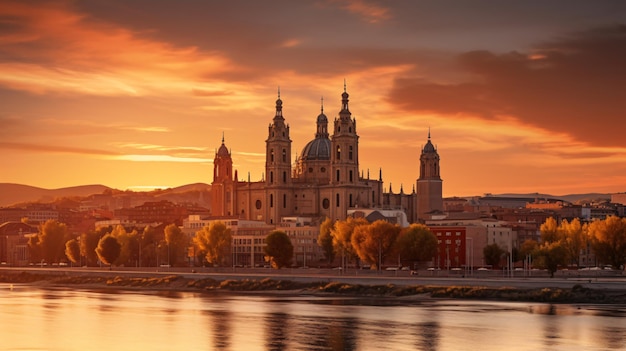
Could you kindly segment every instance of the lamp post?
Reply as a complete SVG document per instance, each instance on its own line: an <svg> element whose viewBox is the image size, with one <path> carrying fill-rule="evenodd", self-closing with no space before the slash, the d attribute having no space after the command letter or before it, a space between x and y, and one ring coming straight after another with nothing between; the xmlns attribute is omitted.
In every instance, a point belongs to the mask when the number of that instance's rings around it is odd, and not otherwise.
<svg viewBox="0 0 626 351"><path fill-rule="evenodd" d="M466 268L468 271L468 275L473 275L474 258L473 247L473 238L470 238L466 237L466 247L467 252L466 259ZM467 245L468 240L469 242L469 246L467 246Z"/></svg>

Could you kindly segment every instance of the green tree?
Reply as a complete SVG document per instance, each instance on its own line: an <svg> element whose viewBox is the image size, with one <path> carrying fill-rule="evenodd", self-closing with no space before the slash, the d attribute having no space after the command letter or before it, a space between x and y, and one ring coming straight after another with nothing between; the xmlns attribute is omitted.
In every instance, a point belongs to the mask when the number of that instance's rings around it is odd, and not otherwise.
<svg viewBox="0 0 626 351"><path fill-rule="evenodd" d="M422 224L411 224L410 226L402 230L396 242L396 249L402 260L406 260L412 262L425 262L431 260L436 255L437 249L437 236L431 232L429 228Z"/></svg>
<svg viewBox="0 0 626 351"><path fill-rule="evenodd" d="M293 252L294 248L288 236L284 231L275 230L270 232L266 238L266 246L263 248L266 256L266 260L271 262L272 266L277 269L284 267L288 267L291 263L293 256Z"/></svg>
<svg viewBox="0 0 626 351"><path fill-rule="evenodd" d="M567 265L569 258L568 250L560 240L555 242L547 242L540 245L533 255L534 258L533 265L537 267L546 269L552 278L560 265Z"/></svg>
<svg viewBox="0 0 626 351"><path fill-rule="evenodd" d="M320 231L318 236L317 243L322 249L324 253L324 256L328 264L330 264L334 261L335 255L335 249L333 243L333 237L331 234L334 224L330 218L326 218L320 226Z"/></svg>
<svg viewBox="0 0 626 351"><path fill-rule="evenodd" d="M623 267L626 262L626 218L620 218L615 216L611 216L603 220L596 220L589 224L588 230L591 238L591 245L599 261L606 264L610 264L615 268Z"/></svg>
<svg viewBox="0 0 626 351"><path fill-rule="evenodd" d="M99 258L103 263L108 264L110 269L112 265L118 258L120 254L121 250L121 246L117 239L113 236L111 234L107 234L100 239L96 252Z"/></svg>
<svg viewBox="0 0 626 351"><path fill-rule="evenodd" d="M77 240L76 239L72 239L68 241L67 240L65 247L65 255L71 262L75 264L80 263L81 259L80 250L80 246Z"/></svg>
<svg viewBox="0 0 626 351"><path fill-rule="evenodd" d="M352 245L360 259L374 266L379 270L387 258L394 248L395 242L400 232L400 227L383 220L377 220L369 225L356 226L351 238Z"/></svg>
<svg viewBox="0 0 626 351"><path fill-rule="evenodd" d="M488 245L483 248L483 254L486 264L495 267L493 268L498 268L503 255L507 252L496 243L492 244Z"/></svg>
<svg viewBox="0 0 626 351"><path fill-rule="evenodd" d="M333 229L331 229L331 233L334 248L336 253L341 253L342 257L346 257L350 260L359 258L352 244L351 240L354 230L359 226L370 224L363 218L356 218L349 217L344 221L337 221L334 225Z"/></svg>
<svg viewBox="0 0 626 351"><path fill-rule="evenodd" d="M68 230L66 224L58 222L57 220L47 220L40 228L39 235L39 242L38 244L41 248L42 258L50 263L57 262L64 256L65 247L65 243L69 238Z"/></svg>
<svg viewBox="0 0 626 351"><path fill-rule="evenodd" d="M169 224L165 229L165 241L167 246L168 262L169 266L174 266L183 259L185 253L189 242L187 237L178 226L174 224Z"/></svg>
<svg viewBox="0 0 626 351"><path fill-rule="evenodd" d="M194 244L202 251L206 253L204 257L210 264L225 266L230 255L232 244L232 234L231 229L226 226L224 222L218 221L214 222L211 222L209 226L206 226L196 233L193 239Z"/></svg>

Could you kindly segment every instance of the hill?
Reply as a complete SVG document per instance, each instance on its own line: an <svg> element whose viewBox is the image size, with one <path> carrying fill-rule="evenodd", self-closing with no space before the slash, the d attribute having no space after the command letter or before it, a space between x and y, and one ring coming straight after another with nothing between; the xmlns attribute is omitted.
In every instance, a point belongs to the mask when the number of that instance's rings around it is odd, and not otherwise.
<svg viewBox="0 0 626 351"><path fill-rule="evenodd" d="M528 198L547 199L558 199L566 201L573 203L583 200L593 201L594 200L602 199L611 200L611 194L603 193L594 193L578 194L556 195L533 193L529 193L527 194L494 194L491 196L500 197L513 197Z"/></svg>
<svg viewBox="0 0 626 351"><path fill-rule="evenodd" d="M103 185L87 185L63 188L55 189L46 189L32 186L10 183L0 183L0 207L3 207L18 203L27 202L50 202L57 198L63 197L84 196L88 196L94 194L98 194L110 188Z"/></svg>

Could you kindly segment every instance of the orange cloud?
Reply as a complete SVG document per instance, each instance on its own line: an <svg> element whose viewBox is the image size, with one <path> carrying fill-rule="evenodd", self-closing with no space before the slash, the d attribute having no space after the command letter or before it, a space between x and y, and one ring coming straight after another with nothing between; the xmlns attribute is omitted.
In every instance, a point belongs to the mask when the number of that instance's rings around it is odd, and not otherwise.
<svg viewBox="0 0 626 351"><path fill-rule="evenodd" d="M12 19L5 23L9 30L0 35L1 53L14 60L0 64L0 83L10 88L37 93L57 92L102 95L146 95L156 91L189 91L190 87L211 79L211 75L235 69L234 65L224 56L216 52L201 52L195 47L177 47L168 43L145 39L141 34L110 23L104 23L73 10L65 3L41 3L36 6L21 2L5 1L0 6L0 16Z"/></svg>

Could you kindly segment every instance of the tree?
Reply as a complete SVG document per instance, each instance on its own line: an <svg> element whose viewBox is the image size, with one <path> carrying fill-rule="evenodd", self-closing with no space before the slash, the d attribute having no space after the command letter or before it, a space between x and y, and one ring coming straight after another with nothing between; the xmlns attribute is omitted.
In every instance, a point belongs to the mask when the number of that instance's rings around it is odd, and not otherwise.
<svg viewBox="0 0 626 351"><path fill-rule="evenodd" d="M568 256L571 262L579 266L580 252L586 245L586 233L587 227L582 225L579 219L576 218L570 222L563 220L560 225L563 235L564 245L568 252Z"/></svg>
<svg viewBox="0 0 626 351"><path fill-rule="evenodd" d="M219 221L211 222L209 226L206 226L196 233L193 239L193 241L201 251L206 252L205 257L206 261L215 265L225 265L230 255L232 244L232 234L231 229L226 226L223 222Z"/></svg>
<svg viewBox="0 0 626 351"><path fill-rule="evenodd" d="M43 259L50 263L57 262L64 256L65 247L65 243L68 239L68 230L66 224L58 222L57 220L47 220L40 228L38 236L39 236L39 245L41 249L41 254Z"/></svg>
<svg viewBox="0 0 626 351"><path fill-rule="evenodd" d="M157 258L157 243L156 232L154 228L150 226L146 226L142 232L139 245L140 266L154 266L158 265Z"/></svg>
<svg viewBox="0 0 626 351"><path fill-rule="evenodd" d="M320 232L318 236L317 243L322 249L324 253L325 258L329 264L333 262L335 257L335 249L333 243L333 237L331 234L334 224L330 218L326 218L320 226Z"/></svg>
<svg viewBox="0 0 626 351"><path fill-rule="evenodd" d="M349 217L344 221L337 221L331 231L331 235L333 239L333 246L336 252L342 254L342 257L347 257L350 259L358 257L352 243L351 239L354 231L358 226L369 225L369 223L363 218L355 218Z"/></svg>
<svg viewBox="0 0 626 351"><path fill-rule="evenodd" d="M264 249L266 256L266 260L271 262L273 267L279 269L290 265L293 255L293 246L290 239L285 232L277 230L270 232L266 238L266 245Z"/></svg>
<svg viewBox="0 0 626 351"><path fill-rule="evenodd" d="M400 232L400 227L383 220L378 220L367 226L363 225L355 227L351 240L352 245L360 259L374 266L379 270L394 247L395 242Z"/></svg>
<svg viewBox="0 0 626 351"><path fill-rule="evenodd" d="M31 262L38 262L42 260L43 258L41 248L39 241L39 236L37 235L33 235L29 237L27 244L29 251L29 255Z"/></svg>
<svg viewBox="0 0 626 351"><path fill-rule="evenodd" d="M107 234L101 238L96 249L96 252L100 260L104 263L109 265L111 270L112 264L116 261L120 254L121 250L121 246L117 239L113 236L111 234Z"/></svg>
<svg viewBox="0 0 626 351"><path fill-rule="evenodd" d="M548 242L544 243L537 249L533 255L534 259L534 265L540 268L545 268L549 273L552 278L560 265L567 265L569 258L568 251L563 242L557 241L555 242Z"/></svg>
<svg viewBox="0 0 626 351"><path fill-rule="evenodd" d="M81 256L85 257L86 261L86 265L93 266L97 265L98 257L96 253L96 249L101 238L106 232L106 228L95 231L91 231L81 234L79 243Z"/></svg>
<svg viewBox="0 0 626 351"><path fill-rule="evenodd" d="M121 247L119 256L113 264L120 265L128 265L132 255L131 248L132 250L131 242L133 233L136 235L136 232L128 233L125 228L121 225L117 225L109 234L116 238Z"/></svg>
<svg viewBox="0 0 626 351"><path fill-rule="evenodd" d="M524 259L528 256L531 255L535 252L539 245L537 241L530 239L526 239L522 244L519 250L519 256Z"/></svg>
<svg viewBox="0 0 626 351"><path fill-rule="evenodd" d="M76 239L72 239L68 241L67 241L65 245L65 255L71 262L75 264L80 263L80 257L81 259L80 250L80 246L77 240Z"/></svg>
<svg viewBox="0 0 626 351"><path fill-rule="evenodd" d="M396 249L401 259L413 262L424 262L432 259L436 255L438 242L436 235L431 232L429 228L422 224L411 224L410 226L402 230L396 242Z"/></svg>
<svg viewBox="0 0 626 351"><path fill-rule="evenodd" d="M556 221L553 217L549 217L540 227L541 241L545 243L545 242L550 243L560 241L563 237L561 228L559 226Z"/></svg>
<svg viewBox="0 0 626 351"><path fill-rule="evenodd" d="M611 216L603 220L596 220L589 224L588 230L591 238L591 244L598 260L603 263L610 264L615 268L623 267L626 262L626 218L620 218L615 216Z"/></svg>
<svg viewBox="0 0 626 351"><path fill-rule="evenodd" d="M494 267L498 267L500 263L501 258L506 252L504 249L500 248L497 243L493 243L484 247L483 254L485 259L485 263Z"/></svg>
<svg viewBox="0 0 626 351"><path fill-rule="evenodd" d="M168 264L172 266L176 265L183 256L188 246L188 238L182 231L179 227L174 224L169 224L165 229L165 241L167 245Z"/></svg>

